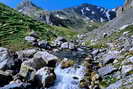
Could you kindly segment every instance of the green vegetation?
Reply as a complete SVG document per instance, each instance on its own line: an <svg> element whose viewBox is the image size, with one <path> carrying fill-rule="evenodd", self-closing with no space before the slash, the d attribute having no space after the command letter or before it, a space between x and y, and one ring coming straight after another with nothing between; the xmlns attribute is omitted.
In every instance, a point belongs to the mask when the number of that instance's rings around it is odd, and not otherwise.
<svg viewBox="0 0 133 89"><path fill-rule="evenodd" d="M31 18L27 16L25 16L15 10L8 7L2 4L0 4L0 46L11 48L11 49L16 50L32 47L32 46L26 43L25 44L24 38L27 34L33 30L37 32L39 35L40 39L48 40L48 41L52 40L56 37L59 36L63 36L67 38L69 38L73 37L76 33L72 31L69 29L68 29L61 27L50 26L38 21L34 20Z"/></svg>
<svg viewBox="0 0 133 89"><path fill-rule="evenodd" d="M87 46L88 46L92 48L107 48L108 47L106 43L102 42L98 42L98 44L96 41L94 45L92 41L91 43L88 39L85 43L84 41L84 45Z"/></svg>
<svg viewBox="0 0 133 89"><path fill-rule="evenodd" d="M92 31L97 28L104 25L106 23L94 22L90 22L86 23L88 22L85 23L84 21L80 21L82 22L78 23L78 25L73 26L69 25L72 26L70 28L75 30L73 31L76 31L82 34L82 33L86 33L87 32ZM79 22L79 21L78 20L78 22Z"/></svg>
<svg viewBox="0 0 133 89"><path fill-rule="evenodd" d="M121 36L122 36L124 32L128 32L129 37L130 36L133 35L133 25L129 26L126 28L118 32L111 33L113 34L101 40L102 41L107 41L105 42L112 41L113 41L117 39Z"/></svg>
<svg viewBox="0 0 133 89"><path fill-rule="evenodd" d="M86 27L87 31L92 31L97 28L104 25L106 22L103 23L99 22L92 22L88 23ZM88 26L88 24L89 24L89 25Z"/></svg>
<svg viewBox="0 0 133 89"><path fill-rule="evenodd" d="M91 48L107 48L107 44L100 42L102 43L97 43L93 45L90 45Z"/></svg>
<svg viewBox="0 0 133 89"><path fill-rule="evenodd" d="M118 79L115 78L110 76L108 76L100 82L101 87L105 88L109 86L110 84L115 83Z"/></svg>
<svg viewBox="0 0 133 89"><path fill-rule="evenodd" d="M89 46L93 48L106 48L107 46L106 42L107 44L109 42L116 43L120 43L117 41L118 37L119 39L121 35L122 36L124 32L128 32L128 36L132 36L133 34L133 25L131 25L126 28L117 32L111 33L113 34L102 39L95 42L95 44L94 44L90 41L87 40L87 41L83 43L87 46ZM132 51L131 53L130 51L128 54L133 55ZM115 50L118 48L114 48Z"/></svg>

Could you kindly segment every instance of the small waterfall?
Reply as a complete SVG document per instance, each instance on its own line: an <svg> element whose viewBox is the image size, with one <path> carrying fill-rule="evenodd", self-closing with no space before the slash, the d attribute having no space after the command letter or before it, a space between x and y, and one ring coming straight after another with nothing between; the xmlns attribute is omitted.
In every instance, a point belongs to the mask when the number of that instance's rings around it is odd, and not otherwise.
<svg viewBox="0 0 133 89"><path fill-rule="evenodd" d="M61 65L58 65L55 69L55 71L57 78L53 87L47 88L50 89L81 89L79 86L80 80L84 77L85 71L85 67L77 65L75 65L75 66L63 69L59 66Z"/></svg>

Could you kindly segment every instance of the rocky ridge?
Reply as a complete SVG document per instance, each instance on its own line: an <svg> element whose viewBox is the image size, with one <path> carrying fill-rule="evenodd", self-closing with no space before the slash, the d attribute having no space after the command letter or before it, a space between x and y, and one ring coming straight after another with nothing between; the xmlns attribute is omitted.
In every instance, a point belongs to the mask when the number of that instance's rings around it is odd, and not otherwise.
<svg viewBox="0 0 133 89"><path fill-rule="evenodd" d="M130 25L132 25L133 21L133 14L132 16L133 12L133 8L130 7L122 11L122 13L117 17L105 24L105 25L93 30L94 31L89 32L86 34L84 34L84 39L89 40L96 41L100 39L102 39L106 36L104 35L109 36L111 36L113 33L118 32L127 27ZM119 14L119 9L117 13ZM121 7L124 8L124 7L125 6Z"/></svg>
<svg viewBox="0 0 133 89"><path fill-rule="evenodd" d="M74 29L75 31L82 32L90 30L94 30L92 29L99 27L101 24L102 23L109 21L116 17L116 14L115 9L110 10L102 7L97 7L99 6L92 5L85 3L78 6L73 7L64 9L62 10L53 11L49 11L43 10L39 8L34 4L31 2L33 1L25 0L21 2L18 6L17 10L22 13L29 16L34 18L40 21L42 21L48 24L59 26L61 26Z"/></svg>

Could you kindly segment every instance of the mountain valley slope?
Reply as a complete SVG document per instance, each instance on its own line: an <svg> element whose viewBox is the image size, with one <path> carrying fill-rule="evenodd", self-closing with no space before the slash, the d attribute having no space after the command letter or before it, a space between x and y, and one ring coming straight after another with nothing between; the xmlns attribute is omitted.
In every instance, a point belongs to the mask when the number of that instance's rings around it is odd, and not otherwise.
<svg viewBox="0 0 133 89"><path fill-rule="evenodd" d="M97 28L103 24L101 23L104 23L110 20L111 20L116 17L116 14L115 9L111 10L102 7L94 6L96 5L91 5L86 3L82 4L79 6L72 7L70 8L66 8L62 10L49 11L43 10L39 8L34 4L33 5L32 1L27 0L23 0L18 6L17 10L22 13L29 16L41 21L42 21L48 24L59 26L61 26L73 29L76 31L81 32L85 32L90 31L96 28Z"/></svg>
<svg viewBox="0 0 133 89"><path fill-rule="evenodd" d="M3 46L4 46L15 49L22 49L28 46L28 45L24 43L24 37L31 32L34 31L39 32L37 33L41 36L39 37L46 40L50 40L60 35L61 36L65 36L70 38L75 34L77 33L71 30L66 28L54 26L50 26L41 22L34 20L31 18L27 16L25 16L15 10L8 7L2 4L0 4L0 45Z"/></svg>

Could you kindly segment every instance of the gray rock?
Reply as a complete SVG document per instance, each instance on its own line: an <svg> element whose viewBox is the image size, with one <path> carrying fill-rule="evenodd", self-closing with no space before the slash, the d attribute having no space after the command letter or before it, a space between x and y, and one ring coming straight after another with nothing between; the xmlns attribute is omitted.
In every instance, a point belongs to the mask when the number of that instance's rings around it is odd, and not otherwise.
<svg viewBox="0 0 133 89"><path fill-rule="evenodd" d="M51 54L46 51L38 51L34 56L35 59L43 59L46 63L47 65L51 66L55 66L56 63L58 59L58 57L56 57L56 56Z"/></svg>
<svg viewBox="0 0 133 89"><path fill-rule="evenodd" d="M12 79L12 77L9 73L2 71L0 71L0 86L2 86L9 83Z"/></svg>
<svg viewBox="0 0 133 89"><path fill-rule="evenodd" d="M18 51L16 52L18 56L19 59L25 58L29 58L33 56L37 51L36 49L25 49L27 50Z"/></svg>
<svg viewBox="0 0 133 89"><path fill-rule="evenodd" d="M108 87L105 89L117 89L122 86L122 80L120 80L118 81L113 84L112 84Z"/></svg>
<svg viewBox="0 0 133 89"><path fill-rule="evenodd" d="M74 49L75 47L76 46L72 43L66 42L62 44L61 45L61 49Z"/></svg>
<svg viewBox="0 0 133 89"><path fill-rule="evenodd" d="M61 46L62 42L63 43L68 41L64 38L62 37L57 37L57 39L55 39L54 43L53 41L54 46Z"/></svg>
<svg viewBox="0 0 133 89"><path fill-rule="evenodd" d="M34 81L34 79L36 71L33 67L30 66L25 63L22 63L20 70L19 75L25 79L27 81Z"/></svg>
<svg viewBox="0 0 133 89"><path fill-rule="evenodd" d="M122 89L120 88L127 89L132 89L133 87L133 74L130 75L126 77L122 80L123 83L121 87L119 88Z"/></svg>
<svg viewBox="0 0 133 89"><path fill-rule="evenodd" d="M44 87L48 87L53 84L56 78L56 76L54 72L54 69L53 68L45 67L43 68L42 68L36 72L36 77L35 77L39 85Z"/></svg>
<svg viewBox="0 0 133 89"><path fill-rule="evenodd" d="M84 50L85 49L79 48L77 48L77 51L83 52Z"/></svg>
<svg viewBox="0 0 133 89"><path fill-rule="evenodd" d="M113 65L109 64L110 65L107 65L99 69L98 68L98 72L100 76L104 76L111 73L116 70L117 70Z"/></svg>
<svg viewBox="0 0 133 89"><path fill-rule="evenodd" d="M130 48L129 51L133 51L133 48Z"/></svg>
<svg viewBox="0 0 133 89"><path fill-rule="evenodd" d="M12 56L12 54L8 49L0 47L0 69L9 69L16 64L15 63L15 62Z"/></svg>
<svg viewBox="0 0 133 89"><path fill-rule="evenodd" d="M130 75L128 76L123 79L119 80L112 84L107 87L106 89L132 89L133 87L133 75Z"/></svg>
<svg viewBox="0 0 133 89"><path fill-rule="evenodd" d="M27 42L32 43L36 41L37 39L31 36L26 36L25 39Z"/></svg>
<svg viewBox="0 0 133 89"><path fill-rule="evenodd" d="M110 62L113 62L115 58L116 59L118 56L119 52L117 51L110 51L108 54L104 55L103 60L103 64L106 64Z"/></svg>
<svg viewBox="0 0 133 89"><path fill-rule="evenodd" d="M126 74L131 71L133 71L133 65L129 64L131 65L123 65L122 68L121 72L124 74Z"/></svg>
<svg viewBox="0 0 133 89"><path fill-rule="evenodd" d="M43 40L38 42L38 46L41 48L47 49L51 49L51 45L46 41Z"/></svg>
<svg viewBox="0 0 133 89"><path fill-rule="evenodd" d="M36 69L37 70L47 65L46 61L45 61L41 58L32 58L32 59L25 61L22 63Z"/></svg>
<svg viewBox="0 0 133 89"><path fill-rule="evenodd" d="M133 63L133 56L129 58L128 57L127 62L129 62Z"/></svg>
<svg viewBox="0 0 133 89"><path fill-rule="evenodd" d="M75 49L75 47L74 43L69 43L69 49L72 49L70 50Z"/></svg>
<svg viewBox="0 0 133 89"><path fill-rule="evenodd" d="M61 48L64 49L68 49L69 48L69 44L70 43L66 42L62 44L61 43Z"/></svg>
<svg viewBox="0 0 133 89"><path fill-rule="evenodd" d="M92 53L95 57L99 52L99 50L97 49L93 51L92 52Z"/></svg>

